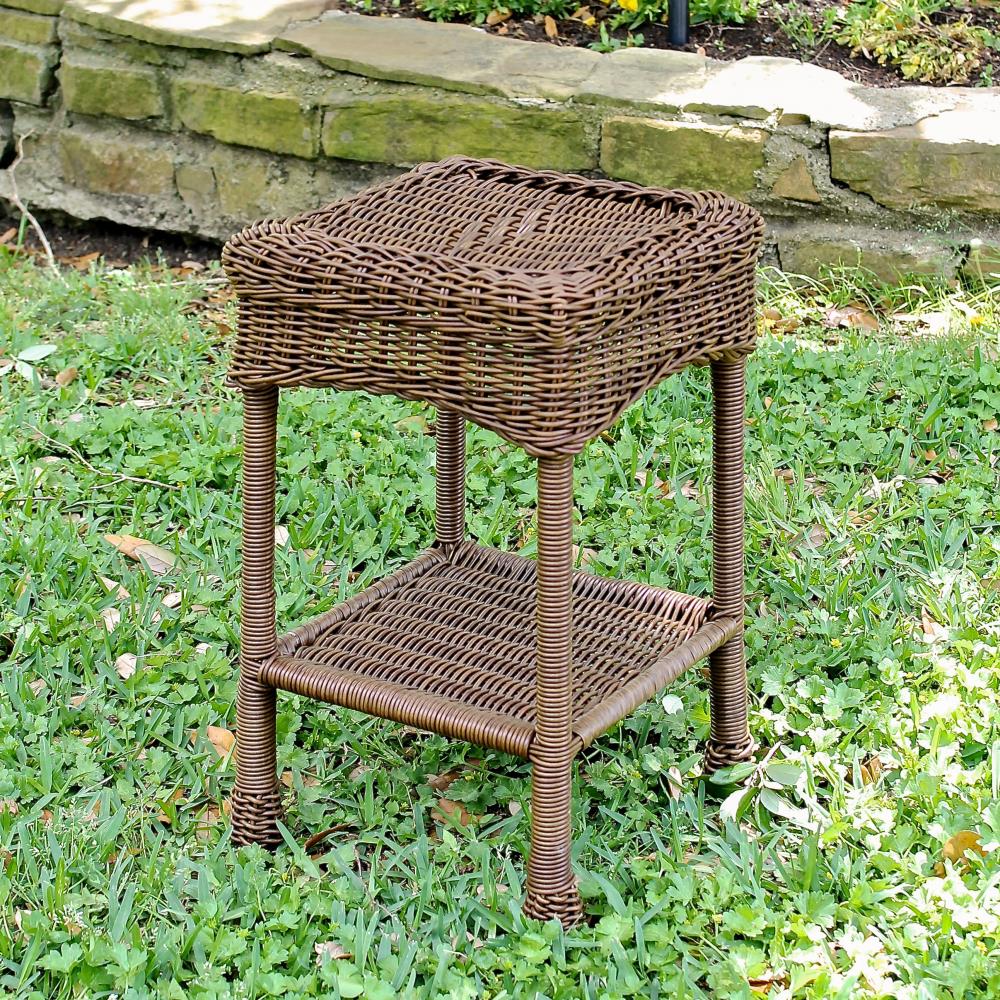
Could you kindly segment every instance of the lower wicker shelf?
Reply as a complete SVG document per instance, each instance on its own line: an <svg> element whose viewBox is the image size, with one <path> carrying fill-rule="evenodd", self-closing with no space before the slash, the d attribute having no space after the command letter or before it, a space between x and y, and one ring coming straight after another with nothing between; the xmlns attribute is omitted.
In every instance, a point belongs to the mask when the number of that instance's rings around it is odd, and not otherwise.
<svg viewBox="0 0 1000 1000"><path fill-rule="evenodd" d="M450 550L430 549L390 576L279 640L277 657L262 666L260 678L266 684L409 725L529 758L534 730L535 696L535 561L468 542ZM711 601L643 584L619 581L579 571L573 574L573 706L572 729L582 748L738 631L739 623L733 618L713 619Z"/></svg>

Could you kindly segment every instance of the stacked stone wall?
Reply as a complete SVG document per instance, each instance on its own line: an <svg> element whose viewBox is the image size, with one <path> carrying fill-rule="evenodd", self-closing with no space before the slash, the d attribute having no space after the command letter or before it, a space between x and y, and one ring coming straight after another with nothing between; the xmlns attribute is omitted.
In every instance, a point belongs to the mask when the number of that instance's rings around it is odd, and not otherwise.
<svg viewBox="0 0 1000 1000"><path fill-rule="evenodd" d="M256 217L294 213L340 197L422 161L459 153L648 184L725 190L757 206L768 220L771 259L792 270L813 274L824 265L863 264L888 279L910 272L953 276L964 269L978 274L1000 262L1000 91L994 89L864 88L811 65L760 57L724 64L686 53L628 49L607 55L498 38L469 27L325 12L319 0L258 0L252 20L224 0L174 6L124 0L0 0L0 168L0 199L8 192L16 142L24 148L16 177L19 194L35 208L220 239Z"/></svg>

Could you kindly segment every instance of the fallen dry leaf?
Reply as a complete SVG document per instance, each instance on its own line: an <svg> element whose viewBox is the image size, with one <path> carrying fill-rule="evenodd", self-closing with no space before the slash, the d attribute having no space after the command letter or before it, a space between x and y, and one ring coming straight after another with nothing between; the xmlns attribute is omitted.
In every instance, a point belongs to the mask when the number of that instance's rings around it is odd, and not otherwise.
<svg viewBox="0 0 1000 1000"><path fill-rule="evenodd" d="M115 664L118 675L123 679L127 679L134 675L136 671L138 663L138 659L136 655L126 653L119 656L116 660Z"/></svg>
<svg viewBox="0 0 1000 1000"><path fill-rule="evenodd" d="M829 328L855 328L866 329L874 331L878 329L878 321L874 315L864 307L859 305L851 305L844 307L831 307L825 313L823 319L823 325Z"/></svg>
<svg viewBox="0 0 1000 1000"><path fill-rule="evenodd" d="M426 780L428 785L434 790L442 793L446 791L454 781L460 777L460 771L454 770L439 775L429 774Z"/></svg>
<svg viewBox="0 0 1000 1000"><path fill-rule="evenodd" d="M494 26L502 23L508 20L511 16L511 12L507 10L491 10L486 18L486 24L490 26Z"/></svg>
<svg viewBox="0 0 1000 1000"><path fill-rule="evenodd" d="M554 19L550 15L546 15L544 19L544 30L547 37L551 39L555 39L559 37L558 27Z"/></svg>
<svg viewBox="0 0 1000 1000"><path fill-rule="evenodd" d="M923 638L929 644L947 638L948 633L948 629L933 618L927 608L923 608L921 612L921 622Z"/></svg>
<svg viewBox="0 0 1000 1000"><path fill-rule="evenodd" d="M879 755L873 755L865 762L861 764L860 769L862 784L865 785L875 784L882 775L884 768Z"/></svg>
<svg viewBox="0 0 1000 1000"><path fill-rule="evenodd" d="M7 245L17 236L18 230L16 227L12 227L0 234L0 245Z"/></svg>
<svg viewBox="0 0 1000 1000"><path fill-rule="evenodd" d="M682 776L679 770L676 766L671 766L668 771L668 789L669 797L675 801L681 798L683 787L683 781Z"/></svg>
<svg viewBox="0 0 1000 1000"><path fill-rule="evenodd" d="M70 366L57 373L55 380L60 387L65 387L71 384L77 378L78 372L78 368Z"/></svg>
<svg viewBox="0 0 1000 1000"><path fill-rule="evenodd" d="M149 571L157 575L161 575L171 570L176 562L176 555L150 541L129 535L106 534L104 539L129 558L142 563Z"/></svg>
<svg viewBox="0 0 1000 1000"><path fill-rule="evenodd" d="M216 726L207 726L206 734L217 754L221 758L228 756L235 746L235 736L230 730ZM190 730L189 735L192 744L196 744L198 737L198 730Z"/></svg>
<svg viewBox="0 0 1000 1000"><path fill-rule="evenodd" d="M942 849L942 861L935 866L935 873L940 876L944 875L946 871L944 862L948 861L967 870L971 866L966 856L971 853L985 856L986 852L981 843L980 835L974 831L963 830L948 838Z"/></svg>
<svg viewBox="0 0 1000 1000"><path fill-rule="evenodd" d="M167 799L161 800L161 804L164 808L160 810L157 816L158 821L165 824L169 824L173 821L171 817L166 811L166 807L171 806L175 806L181 802L184 798L184 789L178 788L173 791Z"/></svg>
<svg viewBox="0 0 1000 1000"><path fill-rule="evenodd" d="M347 823L341 823L321 831L307 838L303 845L304 848L307 853L334 834L351 828L351 824Z"/></svg>
<svg viewBox="0 0 1000 1000"><path fill-rule="evenodd" d="M574 567L583 568L594 563L597 559L598 555L597 551L591 548L584 547L580 547L574 544L572 547L572 561Z"/></svg>
<svg viewBox="0 0 1000 1000"><path fill-rule="evenodd" d="M441 823L445 823L449 820L463 827L476 822L478 818L467 812L462 804L445 798L440 798L437 803L437 808L431 811L432 818Z"/></svg>
<svg viewBox="0 0 1000 1000"><path fill-rule="evenodd" d="M321 965L325 960L340 960L353 958L353 953L346 951L339 943L331 941L317 942L314 946L317 965Z"/></svg>
<svg viewBox="0 0 1000 1000"><path fill-rule="evenodd" d="M988 418L984 420L982 425L984 430L988 432L997 430L1000 426L1000 422L995 418Z"/></svg>
<svg viewBox="0 0 1000 1000"><path fill-rule="evenodd" d="M70 698L70 706L75 709L79 709L84 704L87 699L87 694L78 694Z"/></svg>
<svg viewBox="0 0 1000 1000"><path fill-rule="evenodd" d="M814 524L806 531L795 536L792 541L793 546L804 546L815 549L819 547L829 536L827 531L823 525L818 524Z"/></svg>
<svg viewBox="0 0 1000 1000"><path fill-rule="evenodd" d="M99 579L107 592L110 593L114 592L116 597L120 600L124 600L130 597L129 591L123 586L110 578L101 576Z"/></svg>
<svg viewBox="0 0 1000 1000"><path fill-rule="evenodd" d="M40 678L28 683L29 690L36 696L40 695L47 687L47 682L42 678Z"/></svg>
<svg viewBox="0 0 1000 1000"><path fill-rule="evenodd" d="M100 612L105 628L109 634L113 632L121 622L122 615L119 609L111 607L106 607Z"/></svg>
<svg viewBox="0 0 1000 1000"><path fill-rule="evenodd" d="M18 815L19 809L18 804L15 800L7 798L8 799L0 799L0 815L5 815L3 814L14 816Z"/></svg>
<svg viewBox="0 0 1000 1000"><path fill-rule="evenodd" d="M274 539L276 547L283 548L289 544L290 536L288 529L281 525L276 525L274 531Z"/></svg>
<svg viewBox="0 0 1000 1000"><path fill-rule="evenodd" d="M195 829L195 835L198 840L203 841L210 839L214 829L222 819L223 813L215 804L209 804L205 808L198 816Z"/></svg>
<svg viewBox="0 0 1000 1000"><path fill-rule="evenodd" d="M100 252L92 252L87 254L76 256L58 257L59 262L65 265L70 266L83 271L87 270L90 264L100 258Z"/></svg>

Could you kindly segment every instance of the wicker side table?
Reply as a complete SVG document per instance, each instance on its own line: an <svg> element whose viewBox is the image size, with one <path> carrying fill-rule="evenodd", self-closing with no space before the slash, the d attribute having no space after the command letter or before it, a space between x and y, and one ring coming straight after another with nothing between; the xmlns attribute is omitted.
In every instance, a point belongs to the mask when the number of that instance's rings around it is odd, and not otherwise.
<svg viewBox="0 0 1000 1000"><path fill-rule="evenodd" d="M570 861L572 760L577 753L694 663L709 656L712 718L706 765L710 770L750 755L743 639L743 537L744 363L755 338L754 271L763 230L754 210L718 194L666 191L511 167L497 162L455 158L423 167L320 211L252 226L228 243L223 259L239 298L239 325L230 378L243 390L245 427L242 625L233 824L235 842L276 845L281 807L275 755L275 696L278 688L521 756L532 763L531 836L525 909L531 916L574 922L582 912ZM382 393L431 402L438 408L436 542L413 562L309 623L278 639L273 585L276 421L279 387L304 385ZM688 364L710 362L714 397L713 496L713 599L572 571L573 457L647 389ZM465 420L492 429L538 458L537 560L484 548L465 538Z"/></svg>

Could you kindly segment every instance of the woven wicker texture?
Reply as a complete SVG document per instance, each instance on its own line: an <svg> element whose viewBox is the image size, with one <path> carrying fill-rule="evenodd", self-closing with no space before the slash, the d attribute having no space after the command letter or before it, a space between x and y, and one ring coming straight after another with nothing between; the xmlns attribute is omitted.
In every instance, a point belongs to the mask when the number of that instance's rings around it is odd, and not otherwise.
<svg viewBox="0 0 1000 1000"><path fill-rule="evenodd" d="M495 162L455 158L418 168L382 186L309 214L251 225L227 245L223 259L240 299L240 322L230 375L240 386L326 385L429 401L494 430L536 455L573 454L649 387L690 363L750 351L754 337L754 268L763 226L755 211L720 194L663 191L513 167Z"/></svg>
<svg viewBox="0 0 1000 1000"><path fill-rule="evenodd" d="M531 833L525 913L574 923L583 912L571 864L572 762L575 754L696 662L709 656L713 722L704 765L711 770L750 755L743 635L745 357L754 341L753 280L763 225L756 212L721 195L659 191L462 159L416 169L392 182L317 212L249 227L227 246L224 261L239 295L240 326L230 375L244 395L243 586L234 841L277 844L281 802L276 774L275 693L279 688L526 757L532 762ZM278 640L273 585L276 421L279 386L326 385L431 401L438 406L435 544L407 566ZM713 599L572 571L573 453L611 424L620 411L651 385L689 363L711 362L713 395ZM465 539L466 418L497 431L538 457L537 559L489 550Z"/></svg>
<svg viewBox="0 0 1000 1000"><path fill-rule="evenodd" d="M449 556L432 549L403 570L279 641L279 655L263 672L268 683L378 715L455 735L464 720L466 739L529 757L536 719L536 562L465 542ZM572 575L572 729L579 748L619 720L634 704L622 711L613 696L641 687L646 678L656 691L690 664L669 655L699 631L711 606L706 600L650 586L606 579L582 571ZM716 623L708 634L722 635Z"/></svg>

